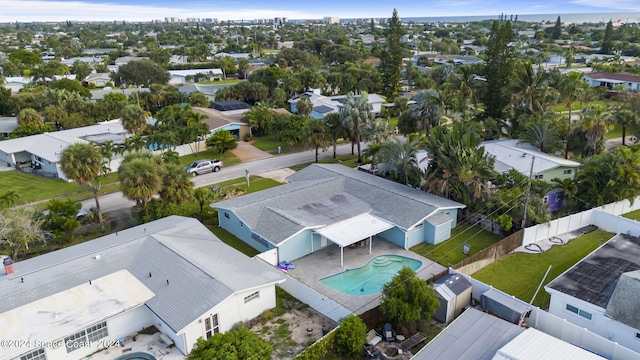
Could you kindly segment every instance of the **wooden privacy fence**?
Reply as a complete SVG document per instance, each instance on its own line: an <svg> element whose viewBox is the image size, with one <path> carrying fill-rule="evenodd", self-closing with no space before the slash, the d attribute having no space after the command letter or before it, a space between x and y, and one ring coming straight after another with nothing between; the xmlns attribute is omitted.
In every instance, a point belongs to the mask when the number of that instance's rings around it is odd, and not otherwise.
<svg viewBox="0 0 640 360"><path fill-rule="evenodd" d="M522 245L523 230L519 230L492 245L461 261L453 266L453 268L462 273L470 275L488 265L502 258L515 249Z"/></svg>

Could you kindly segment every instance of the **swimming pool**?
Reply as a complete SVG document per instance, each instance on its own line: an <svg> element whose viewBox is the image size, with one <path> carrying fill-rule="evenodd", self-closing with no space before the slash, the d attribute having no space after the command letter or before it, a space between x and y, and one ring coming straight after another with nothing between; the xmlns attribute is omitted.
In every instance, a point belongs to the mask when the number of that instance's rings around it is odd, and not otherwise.
<svg viewBox="0 0 640 360"><path fill-rule="evenodd" d="M355 296L370 295L381 291L384 284L390 281L405 265L416 271L422 265L421 261L397 255L382 255L372 259L365 265L359 268L351 269L320 279L319 282L324 285L332 288L349 295Z"/></svg>
<svg viewBox="0 0 640 360"><path fill-rule="evenodd" d="M156 360L156 359L153 355L143 352L132 352L134 353L125 354L118 357L114 360Z"/></svg>

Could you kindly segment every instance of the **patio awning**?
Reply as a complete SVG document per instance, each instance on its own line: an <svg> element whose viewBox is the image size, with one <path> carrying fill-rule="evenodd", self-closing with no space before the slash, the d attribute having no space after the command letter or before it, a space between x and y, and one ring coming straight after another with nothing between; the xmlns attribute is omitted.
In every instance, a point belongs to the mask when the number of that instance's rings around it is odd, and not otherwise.
<svg viewBox="0 0 640 360"><path fill-rule="evenodd" d="M379 218L373 216L367 213L353 217L335 224L330 225L317 230L317 232L342 248L377 234L393 227L392 224Z"/></svg>

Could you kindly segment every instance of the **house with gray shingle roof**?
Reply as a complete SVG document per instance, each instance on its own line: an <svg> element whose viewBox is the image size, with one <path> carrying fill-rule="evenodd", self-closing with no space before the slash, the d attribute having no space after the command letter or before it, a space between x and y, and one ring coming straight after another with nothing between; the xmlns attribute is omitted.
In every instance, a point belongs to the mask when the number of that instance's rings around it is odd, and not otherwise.
<svg viewBox="0 0 640 360"><path fill-rule="evenodd" d="M311 117L317 119L322 119L327 115L334 112L338 112L346 97L346 95L340 95L328 97L321 95L318 90L309 91L299 95L287 101L291 107L292 112L297 113L297 104L300 99L304 97L308 98L311 102L313 106L313 110L310 114ZM375 114L380 113L382 105L386 100L380 95L372 93L367 95L368 102L371 106L371 111Z"/></svg>
<svg viewBox="0 0 640 360"><path fill-rule="evenodd" d="M549 312L553 314L632 350L640 354L640 238L625 234L618 234L545 286L545 290L550 294Z"/></svg>
<svg viewBox="0 0 640 360"><path fill-rule="evenodd" d="M0 304L0 338L32 340L28 347L0 347L0 359L11 359L35 353L43 354L49 359L81 359L100 349L99 343L115 343L118 339L130 336L147 327L154 326L174 343L182 353L189 354L198 338L206 339L216 333L230 330L236 323L254 318L267 309L275 307L275 285L284 281L283 273L257 258L250 258L225 244L196 219L174 216L165 218L13 264L13 270L0 270L0 286L7 295ZM53 346L37 346L35 339ZM89 346L74 347L73 343L88 343Z"/></svg>
<svg viewBox="0 0 640 360"><path fill-rule="evenodd" d="M215 203L211 205L219 210L219 225L261 252L277 249L278 261L290 261L304 256L334 244L343 249L375 235L405 249L424 242L435 244L447 240L456 224L457 211L465 205L361 171L336 164L313 164L288 177L289 184Z"/></svg>

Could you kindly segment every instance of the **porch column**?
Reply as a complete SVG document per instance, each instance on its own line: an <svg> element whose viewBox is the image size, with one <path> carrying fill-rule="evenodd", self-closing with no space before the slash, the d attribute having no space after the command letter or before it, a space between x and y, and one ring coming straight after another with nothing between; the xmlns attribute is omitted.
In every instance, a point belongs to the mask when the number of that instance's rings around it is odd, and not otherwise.
<svg viewBox="0 0 640 360"><path fill-rule="evenodd" d="M370 236L369 239L369 254L373 253L372 252L372 236Z"/></svg>
<svg viewBox="0 0 640 360"><path fill-rule="evenodd" d="M343 249L344 249L341 245L340 250L341 248L341 267L343 267Z"/></svg>

